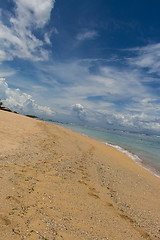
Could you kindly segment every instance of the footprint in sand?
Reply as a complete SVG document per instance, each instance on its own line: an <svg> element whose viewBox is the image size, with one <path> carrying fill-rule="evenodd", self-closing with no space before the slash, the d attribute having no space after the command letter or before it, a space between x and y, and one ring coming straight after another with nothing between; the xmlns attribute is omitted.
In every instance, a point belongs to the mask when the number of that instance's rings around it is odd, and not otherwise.
<svg viewBox="0 0 160 240"><path fill-rule="evenodd" d="M91 190L89 193L88 191L88 195L89 195L97 199L99 198L99 196L93 192Z"/></svg>
<svg viewBox="0 0 160 240"><path fill-rule="evenodd" d="M113 207L114 208L113 204L109 202L105 203L108 205L106 206Z"/></svg>
<svg viewBox="0 0 160 240"><path fill-rule="evenodd" d="M81 180L77 181L82 184L87 185L87 183L85 181Z"/></svg>
<svg viewBox="0 0 160 240"><path fill-rule="evenodd" d="M14 202L18 204L20 204L20 201L19 200L12 196L7 196L6 199Z"/></svg>
<svg viewBox="0 0 160 240"><path fill-rule="evenodd" d="M143 238L150 240L151 239L149 234L147 233L143 227L137 226L135 225L137 225L135 221L133 219L126 215L124 215L120 213L119 216L123 219L130 222L131 225L134 226L134 227L140 234Z"/></svg>
<svg viewBox="0 0 160 240"><path fill-rule="evenodd" d="M89 191L90 190L88 193L89 195L97 199L100 198L97 194L97 192L95 188L93 187L89 187Z"/></svg>
<svg viewBox="0 0 160 240"><path fill-rule="evenodd" d="M0 224L5 225L6 225L6 226L11 224L11 221L6 217L2 217L4 216L0 215Z"/></svg>
<svg viewBox="0 0 160 240"><path fill-rule="evenodd" d="M88 185L89 184L82 180L77 181L81 184L82 184L86 185L89 189L88 195L89 195L97 199L100 198L97 193L96 189L95 188Z"/></svg>

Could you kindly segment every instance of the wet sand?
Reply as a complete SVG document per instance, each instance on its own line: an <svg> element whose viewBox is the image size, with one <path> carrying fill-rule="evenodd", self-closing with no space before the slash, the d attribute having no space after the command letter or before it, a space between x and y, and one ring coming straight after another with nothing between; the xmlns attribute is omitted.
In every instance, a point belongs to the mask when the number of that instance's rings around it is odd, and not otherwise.
<svg viewBox="0 0 160 240"><path fill-rule="evenodd" d="M93 240L97 239L122 240L160 239L160 179L139 166L123 153L101 143L55 125L32 119L17 114L0 111L0 137L1 141L0 156L0 240L6 240L13 239L20 240L24 239L31 240L43 239L48 240L59 240L63 239L68 240Z"/></svg>

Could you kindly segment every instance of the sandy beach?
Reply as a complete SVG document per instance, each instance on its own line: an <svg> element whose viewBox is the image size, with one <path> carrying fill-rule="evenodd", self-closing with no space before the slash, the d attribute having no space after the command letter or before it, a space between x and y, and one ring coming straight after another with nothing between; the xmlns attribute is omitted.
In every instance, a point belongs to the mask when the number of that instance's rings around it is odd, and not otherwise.
<svg viewBox="0 0 160 240"><path fill-rule="evenodd" d="M151 240L156 240L160 239L160 179L148 171L139 166L126 155L108 146L58 126L9 112L0 111L0 137L1 141L0 156L0 240L24 240L22 239L33 240L41 239L50 240L59 240L63 239L68 240L103 240L107 239L112 240L142 240L146 239Z"/></svg>

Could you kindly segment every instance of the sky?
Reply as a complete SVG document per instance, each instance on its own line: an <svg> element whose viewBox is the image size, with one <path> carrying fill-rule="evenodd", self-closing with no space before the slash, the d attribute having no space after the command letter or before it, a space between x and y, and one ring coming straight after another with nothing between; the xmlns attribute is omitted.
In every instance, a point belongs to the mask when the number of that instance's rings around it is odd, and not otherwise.
<svg viewBox="0 0 160 240"><path fill-rule="evenodd" d="M31 114L56 121L71 122L80 124L98 126L107 128L126 129L134 131L151 131L160 133L160 16L159 12L160 6L160 0L129 0L67 0L0 0L0 96L5 106L24 114Z"/></svg>

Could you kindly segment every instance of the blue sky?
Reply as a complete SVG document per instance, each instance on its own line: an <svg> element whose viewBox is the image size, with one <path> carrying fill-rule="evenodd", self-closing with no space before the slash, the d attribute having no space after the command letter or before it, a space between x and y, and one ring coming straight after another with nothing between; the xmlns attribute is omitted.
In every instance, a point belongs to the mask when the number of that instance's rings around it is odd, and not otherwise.
<svg viewBox="0 0 160 240"><path fill-rule="evenodd" d="M126 1L110 0L55 0L1 0L0 5L0 97L5 105L24 114L33 114L58 121L76 122L81 124L94 125L113 128L120 128L141 131L150 130L160 132L160 17L159 10L160 4L158 0L149 1L137 0Z"/></svg>

